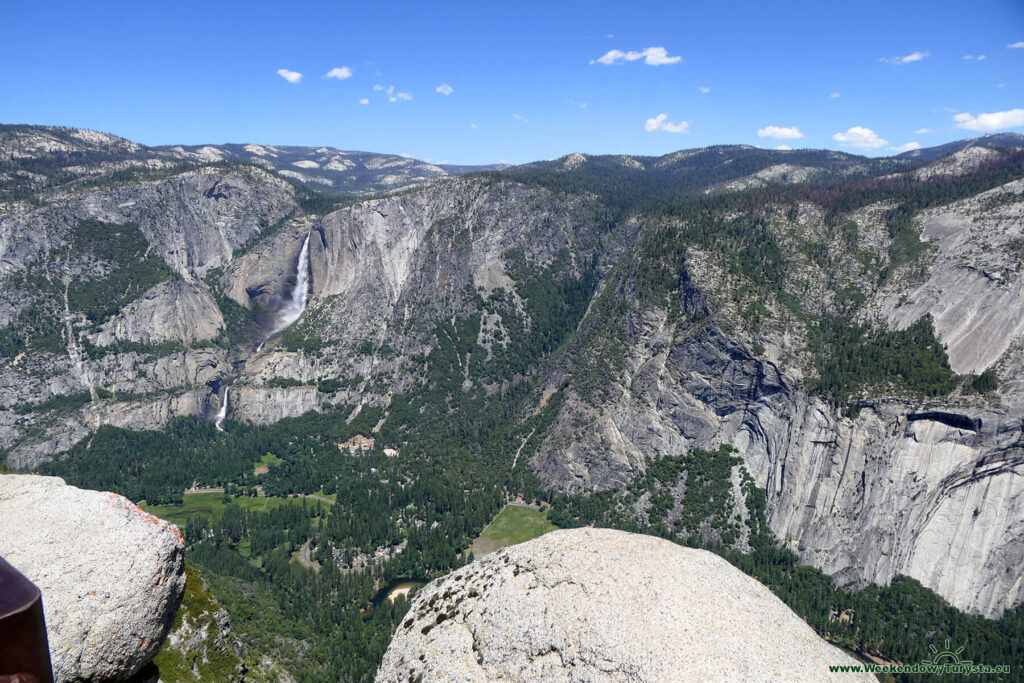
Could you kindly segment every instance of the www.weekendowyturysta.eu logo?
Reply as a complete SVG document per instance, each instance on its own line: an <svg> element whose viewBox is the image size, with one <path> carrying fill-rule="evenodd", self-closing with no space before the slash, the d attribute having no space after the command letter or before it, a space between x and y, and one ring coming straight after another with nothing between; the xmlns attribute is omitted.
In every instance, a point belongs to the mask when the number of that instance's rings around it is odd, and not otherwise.
<svg viewBox="0 0 1024 683"><path fill-rule="evenodd" d="M946 639L941 650L933 644L928 646L933 656L916 664L884 664L866 663L859 665L829 665L830 672L924 674L942 675L1001 674L1009 673L1011 665L998 665L976 664L972 661L960 658L966 646L962 645L955 650L951 649L950 639Z"/></svg>
<svg viewBox="0 0 1024 683"><path fill-rule="evenodd" d="M956 651L950 650L950 639L944 640L944 650L940 652L933 644L928 646L930 650L934 655L932 660L925 660L920 663L923 665L943 666L947 664L955 666L972 666L974 662L967 660L960 660L960 654L964 651L965 646L960 646Z"/></svg>

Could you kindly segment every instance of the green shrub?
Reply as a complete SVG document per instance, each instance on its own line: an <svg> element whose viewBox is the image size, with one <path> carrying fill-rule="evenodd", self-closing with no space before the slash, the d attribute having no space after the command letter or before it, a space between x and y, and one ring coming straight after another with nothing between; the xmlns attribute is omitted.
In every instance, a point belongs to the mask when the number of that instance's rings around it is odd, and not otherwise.
<svg viewBox="0 0 1024 683"><path fill-rule="evenodd" d="M833 316L822 318L817 326L808 329L810 346L815 355L818 378L811 383L811 389L830 399L834 405L842 405L867 389L891 390L917 396L943 396L957 387L958 379L950 367L945 348L934 334L931 316L925 316L906 329L898 331L876 330Z"/></svg>
<svg viewBox="0 0 1024 683"><path fill-rule="evenodd" d="M971 381L970 386L976 393L983 394L996 390L999 383L996 373L991 369L987 369L981 375L975 376Z"/></svg>
<svg viewBox="0 0 1024 683"><path fill-rule="evenodd" d="M334 378L327 378L329 379L320 380L317 384L317 390L323 393L332 394L336 392L344 386L341 380Z"/></svg>
<svg viewBox="0 0 1024 683"><path fill-rule="evenodd" d="M23 403L17 404L14 408L14 412L18 414L26 414L32 412L44 412L57 410L66 411L71 411L77 409L91 401L91 394L87 391L69 394L56 396L36 404Z"/></svg>

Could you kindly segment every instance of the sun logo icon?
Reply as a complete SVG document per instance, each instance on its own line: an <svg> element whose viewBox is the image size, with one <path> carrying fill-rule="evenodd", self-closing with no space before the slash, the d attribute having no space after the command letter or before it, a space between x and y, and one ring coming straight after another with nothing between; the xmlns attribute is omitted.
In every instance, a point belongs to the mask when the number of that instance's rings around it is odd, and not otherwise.
<svg viewBox="0 0 1024 683"><path fill-rule="evenodd" d="M970 665L974 662L960 659L960 654L964 651L964 646L959 647L956 651L950 650L950 639L946 639L944 643L944 650L940 653L934 645L929 645L929 648L934 655L932 660L925 660L921 664L938 665L942 664L965 665ZM944 659L950 660L943 663Z"/></svg>

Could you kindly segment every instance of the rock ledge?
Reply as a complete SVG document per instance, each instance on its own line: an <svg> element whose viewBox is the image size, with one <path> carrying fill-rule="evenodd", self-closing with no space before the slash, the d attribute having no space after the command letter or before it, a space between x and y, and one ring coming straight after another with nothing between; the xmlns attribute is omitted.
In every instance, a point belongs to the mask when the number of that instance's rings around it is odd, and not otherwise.
<svg viewBox="0 0 1024 683"><path fill-rule="evenodd" d="M417 594L407 617L399 627L377 674L377 682L424 680L472 681L493 680L516 681L819 680L875 680L868 674L829 674L829 665L858 663L823 640L767 588L712 553L686 548L654 537L604 529L579 529L553 532L532 541L498 551L429 584Z"/></svg>
<svg viewBox="0 0 1024 683"><path fill-rule="evenodd" d="M147 513L120 495L79 489L66 485L61 478L26 475L0 475L0 554L41 589L54 677L58 681L127 679L152 660L165 640L184 590L184 541L176 526Z"/></svg>

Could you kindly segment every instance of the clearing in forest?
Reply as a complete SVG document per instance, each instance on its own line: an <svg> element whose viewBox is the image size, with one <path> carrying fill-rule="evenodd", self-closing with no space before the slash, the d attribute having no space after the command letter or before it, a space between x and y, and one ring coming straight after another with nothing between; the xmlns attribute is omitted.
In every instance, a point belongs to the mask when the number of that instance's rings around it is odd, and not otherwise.
<svg viewBox="0 0 1024 683"><path fill-rule="evenodd" d="M506 546L517 544L540 536L557 528L547 518L546 512L532 507L512 504L505 506L483 531L469 548L477 558Z"/></svg>

